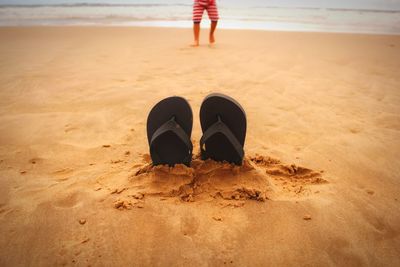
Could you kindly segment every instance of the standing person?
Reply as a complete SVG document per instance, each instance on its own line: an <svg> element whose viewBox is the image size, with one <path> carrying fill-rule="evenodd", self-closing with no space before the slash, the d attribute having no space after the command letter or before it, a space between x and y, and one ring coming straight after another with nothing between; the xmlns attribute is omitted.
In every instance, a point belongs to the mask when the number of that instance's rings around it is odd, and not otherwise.
<svg viewBox="0 0 400 267"><path fill-rule="evenodd" d="M209 43L214 45L215 41L214 33L217 26L218 20L219 19L217 6L216 4L216 0L194 0L193 11L193 25L194 39L194 43L195 44L191 45L196 47L199 46L200 26L200 22L201 22L204 11L205 9L207 12L208 16L211 21L211 26L209 36Z"/></svg>

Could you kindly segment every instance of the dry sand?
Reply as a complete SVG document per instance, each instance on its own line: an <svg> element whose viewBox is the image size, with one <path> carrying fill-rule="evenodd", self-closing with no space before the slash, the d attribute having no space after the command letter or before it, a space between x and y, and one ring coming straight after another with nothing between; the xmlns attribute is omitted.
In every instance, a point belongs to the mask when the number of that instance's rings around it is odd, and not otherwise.
<svg viewBox="0 0 400 267"><path fill-rule="evenodd" d="M64 265L93 266L363 266L400 266L400 261L400 76L400 36L242 31L218 31L216 47L189 48L191 33L190 29L57 27L0 28L0 266L47 266ZM193 139L196 155L201 134L198 117L200 101L210 92L221 92L236 98L247 111L248 133L245 146L246 158L242 167L199 160L197 154L190 169L181 165L174 168L150 167L145 125L147 115L152 106L164 97L178 95L187 97L195 113Z"/></svg>

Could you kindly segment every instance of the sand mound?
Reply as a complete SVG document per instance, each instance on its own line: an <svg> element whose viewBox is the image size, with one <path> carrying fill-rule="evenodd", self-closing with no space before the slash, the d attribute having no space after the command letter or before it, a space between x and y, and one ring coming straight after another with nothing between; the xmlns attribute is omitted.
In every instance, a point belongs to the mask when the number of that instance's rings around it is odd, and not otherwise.
<svg viewBox="0 0 400 267"><path fill-rule="evenodd" d="M327 180L323 179L322 176L323 171L318 172L310 169L292 164L288 165L284 164L279 160L260 155L257 155L250 157L250 161L260 168L263 169L270 179L271 183L275 185L274 190L274 195L276 199L291 197L302 197L310 195L312 193L310 187L312 185L319 185L327 183ZM314 193L320 193L317 189Z"/></svg>
<svg viewBox="0 0 400 267"><path fill-rule="evenodd" d="M199 159L194 159L190 168L184 165L177 165L173 168L166 166L152 166L148 164L138 169L130 179L135 186L145 189L145 195L158 195L168 197L178 197L185 201L192 201L213 198L232 199L236 200L253 199L263 201L267 198L267 192L270 190L269 183L251 164L247 159L242 166L237 166L226 163L220 163L210 160L203 161Z"/></svg>
<svg viewBox="0 0 400 267"><path fill-rule="evenodd" d="M289 165L282 164L279 160L264 156L258 155L245 158L242 166L208 160L202 161L198 156L192 161L191 168L181 164L174 167L164 166L152 166L149 162L149 155L143 155L143 164L135 164L132 173L120 187L112 189L111 194L117 196L114 200L114 207L120 209L143 208L145 196L151 197L158 197L162 200L173 198L186 202L218 200L222 206L231 206L236 207L243 206L246 201L250 200L261 201L285 199L289 198L296 199L310 195L311 191L308 186L322 184L328 182L322 178L320 173L307 168L297 166L293 164Z"/></svg>

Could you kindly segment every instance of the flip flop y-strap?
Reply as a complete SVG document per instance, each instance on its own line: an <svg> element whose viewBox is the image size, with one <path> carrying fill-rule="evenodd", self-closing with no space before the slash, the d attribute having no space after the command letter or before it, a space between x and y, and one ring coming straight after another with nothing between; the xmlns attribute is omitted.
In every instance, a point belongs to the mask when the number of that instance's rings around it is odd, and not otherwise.
<svg viewBox="0 0 400 267"><path fill-rule="evenodd" d="M231 144L235 150L239 158L242 159L244 155L244 151L242 146L238 140L226 124L222 122L222 121L219 116L217 122L216 122L212 125L206 130L201 138L200 143L201 153L203 161L204 160L208 158L207 152L205 149L205 145L206 141L216 134L219 133L223 134Z"/></svg>
<svg viewBox="0 0 400 267"><path fill-rule="evenodd" d="M190 139L188 135L175 120L175 117L172 118L157 129L152 136L150 143L150 149L154 165L157 165L163 162L159 155L157 154L156 150L155 141L160 137L166 133L171 132L175 134L186 146L188 150L188 154L182 161L183 163L187 163L191 161L193 147Z"/></svg>

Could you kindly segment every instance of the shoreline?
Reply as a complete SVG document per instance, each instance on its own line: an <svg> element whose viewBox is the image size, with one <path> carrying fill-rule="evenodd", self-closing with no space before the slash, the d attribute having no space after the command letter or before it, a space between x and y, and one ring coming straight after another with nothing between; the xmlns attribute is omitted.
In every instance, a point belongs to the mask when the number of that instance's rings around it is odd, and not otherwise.
<svg viewBox="0 0 400 267"><path fill-rule="evenodd" d="M311 7L305 4L302 8L300 1L298 6L269 6L259 2L255 4L230 1L218 4L220 16L219 27L226 29L251 29L280 31L357 33L387 34L400 35L400 28L398 24L398 17L400 13L399 7L388 5L384 9L371 6L354 6L335 4ZM47 5L45 0L42 5L12 6L0 6L0 25L17 25L21 26L57 24L63 26L78 24L107 26L107 24L119 26L146 26L192 28L192 3L181 0L159 3L143 3L136 0L132 0L125 4L77 3ZM204 14L204 23L209 18Z"/></svg>
<svg viewBox="0 0 400 267"><path fill-rule="evenodd" d="M17 25L0 25L0 29L15 28L13 29L23 28L27 29L32 28L32 29L37 28L89 28L87 29L94 28L116 28L149 29L184 30L192 30L192 28L188 26L183 27L165 26L154 26L150 25L146 26L142 25L116 25L92 24L86 25L82 24L76 25L52 25L24 25L23 26ZM395 37L400 36L400 33L379 33L357 32L347 32L325 31L308 31L282 30L260 29L234 28L217 28L217 34L219 30L220 31L235 31L242 32L240 31L251 32L273 33L314 34L352 35L361 36L393 36ZM207 31L209 27L208 23L206 27L201 27L202 30Z"/></svg>

